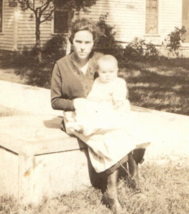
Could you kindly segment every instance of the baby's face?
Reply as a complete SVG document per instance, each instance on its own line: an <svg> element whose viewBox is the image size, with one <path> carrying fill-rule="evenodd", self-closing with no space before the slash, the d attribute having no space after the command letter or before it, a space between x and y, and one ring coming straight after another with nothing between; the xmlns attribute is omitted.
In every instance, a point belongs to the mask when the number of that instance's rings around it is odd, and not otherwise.
<svg viewBox="0 0 189 214"><path fill-rule="evenodd" d="M108 83L115 79L117 77L117 73L118 69L116 65L114 64L116 63L108 62L99 62L98 65L98 71L99 77L101 81L101 82L106 83Z"/></svg>

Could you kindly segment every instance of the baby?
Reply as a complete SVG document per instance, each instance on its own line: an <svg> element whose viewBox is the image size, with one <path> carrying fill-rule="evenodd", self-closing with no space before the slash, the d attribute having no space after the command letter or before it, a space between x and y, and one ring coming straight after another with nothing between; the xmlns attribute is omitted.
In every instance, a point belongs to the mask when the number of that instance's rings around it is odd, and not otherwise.
<svg viewBox="0 0 189 214"><path fill-rule="evenodd" d="M118 63L115 57L111 55L103 55L97 62L98 66L98 70L97 70L99 77L95 79L92 89L89 94L87 99L80 98L76 100L76 112L70 112L65 113L65 117L66 117L68 121L66 124L66 129L72 129L76 131L80 132L87 136L90 135L99 130L105 130L105 131L124 127L126 119L126 114L130 109L130 104L127 98L127 88L125 80L117 76L118 70Z"/></svg>

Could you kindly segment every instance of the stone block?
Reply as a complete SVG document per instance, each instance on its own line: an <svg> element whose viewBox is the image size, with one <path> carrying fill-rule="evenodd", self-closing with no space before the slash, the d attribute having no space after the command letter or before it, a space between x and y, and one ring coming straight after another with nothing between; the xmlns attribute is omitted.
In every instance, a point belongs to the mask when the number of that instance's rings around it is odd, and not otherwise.
<svg viewBox="0 0 189 214"><path fill-rule="evenodd" d="M90 165L87 155L86 149L86 145L79 141L75 137L71 137L59 129L63 118L53 115L21 115L23 116L1 117L0 121L0 196L6 195L11 196L15 196L18 200L20 204L25 204L30 203L37 204L48 198L55 197L62 194L65 194L91 186L90 177L92 171ZM133 107L131 113L131 119L128 126L128 131L138 138L144 140L148 139L151 143L145 154L145 159L149 161L163 162L160 160L168 160L182 157L188 160L189 124L189 116L179 115L140 108Z"/></svg>
<svg viewBox="0 0 189 214"><path fill-rule="evenodd" d="M0 120L0 173L0 196L15 196L20 204L37 204L48 198L56 197L56 196L69 193L73 191L81 190L87 187L91 186L89 164L85 145L74 137L67 136L67 134L60 130L61 117L53 116L24 116L2 117Z"/></svg>

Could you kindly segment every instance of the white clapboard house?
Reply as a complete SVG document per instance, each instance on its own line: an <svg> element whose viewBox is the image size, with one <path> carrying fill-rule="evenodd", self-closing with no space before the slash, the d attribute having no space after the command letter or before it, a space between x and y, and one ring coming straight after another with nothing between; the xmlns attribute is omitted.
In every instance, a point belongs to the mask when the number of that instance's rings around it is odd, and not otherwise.
<svg viewBox="0 0 189 214"><path fill-rule="evenodd" d="M181 28L182 26L186 27L187 31L183 45L185 47L189 46L189 0L97 0L96 4L90 8L90 13L81 12L79 16L92 18L94 21L98 21L100 15L107 14L108 13L107 23L115 27L117 41L124 45L132 41L135 37L142 38L155 44L160 45L167 35L177 27ZM32 47L35 43L35 20L31 17L32 12L28 10L24 12L20 9L19 5L16 0L0 0L0 49L14 51L20 50L24 47ZM41 24L41 42L43 44L53 36L58 33L66 33L68 30L68 24L70 21L70 11L57 9L54 13L54 19Z"/></svg>

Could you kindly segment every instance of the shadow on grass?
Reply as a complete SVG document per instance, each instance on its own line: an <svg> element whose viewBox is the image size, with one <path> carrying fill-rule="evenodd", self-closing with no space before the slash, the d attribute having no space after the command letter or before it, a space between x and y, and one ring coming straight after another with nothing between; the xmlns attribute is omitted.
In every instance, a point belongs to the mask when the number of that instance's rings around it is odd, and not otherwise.
<svg viewBox="0 0 189 214"><path fill-rule="evenodd" d="M25 66L20 68L16 67L15 70L15 72L16 74L22 76L20 77L25 77L26 81L26 84L34 86L42 87L46 88L50 88L50 84L54 62L49 61L45 61L41 63L30 63Z"/></svg>
<svg viewBox="0 0 189 214"><path fill-rule="evenodd" d="M189 58L184 58L170 59L162 57L156 60L148 60L132 61L124 60L120 62L119 61L120 71L119 75L125 79L126 79L129 90L129 99L133 105L171 112L189 115L189 109L188 105L189 101L188 95L189 87ZM44 56L42 62L39 63L31 54L26 53L25 56L23 53L21 56L13 57L9 60L8 56L2 55L4 57L0 59L0 63L4 66L8 66L10 68L14 68L16 74L20 76L24 79L26 84L46 88L50 88L51 77L52 73L52 69L55 61L63 56L58 55L51 56ZM7 64L5 63L7 60Z"/></svg>
<svg viewBox="0 0 189 214"><path fill-rule="evenodd" d="M189 108L187 104L189 101L188 95L189 87L189 64L188 59L172 59L156 62L128 62L124 63L124 67L121 68L119 75L123 77L127 81L129 90L129 99L133 105L176 113L182 114L189 115ZM50 88L50 83L54 61L50 59L46 59L43 63L28 63L26 67L16 69L15 72L26 77L27 79L27 84L41 87Z"/></svg>
<svg viewBox="0 0 189 214"><path fill-rule="evenodd" d="M135 105L137 105L158 110L162 110L177 113L189 115L189 108L187 104L189 101L188 95L189 87L189 73L187 68L187 70L182 67L174 67L170 70L171 65L164 66L164 69L160 70L160 66L155 67L149 66L149 62L146 66L144 63L139 62L134 64L133 67L129 62L128 67L125 63L125 68L122 68L120 72L120 76L127 80L129 91L129 98L131 102Z"/></svg>

